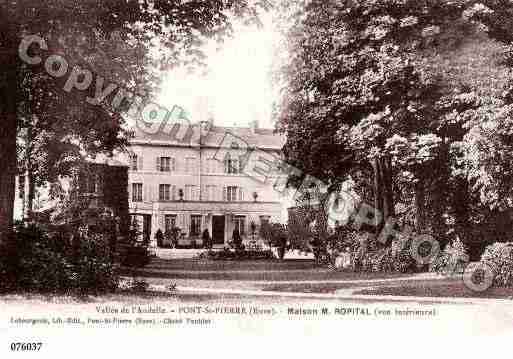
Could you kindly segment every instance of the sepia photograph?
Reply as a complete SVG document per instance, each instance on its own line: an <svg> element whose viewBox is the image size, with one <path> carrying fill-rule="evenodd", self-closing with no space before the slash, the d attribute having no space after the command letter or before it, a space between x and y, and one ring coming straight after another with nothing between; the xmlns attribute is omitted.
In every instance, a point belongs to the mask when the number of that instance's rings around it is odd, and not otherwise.
<svg viewBox="0 0 513 359"><path fill-rule="evenodd" d="M107 356L167 356L257 358L264 356L311 357L477 357L502 355L513 338L513 0L0 0L0 358L16 358L27 354L44 358Z"/></svg>

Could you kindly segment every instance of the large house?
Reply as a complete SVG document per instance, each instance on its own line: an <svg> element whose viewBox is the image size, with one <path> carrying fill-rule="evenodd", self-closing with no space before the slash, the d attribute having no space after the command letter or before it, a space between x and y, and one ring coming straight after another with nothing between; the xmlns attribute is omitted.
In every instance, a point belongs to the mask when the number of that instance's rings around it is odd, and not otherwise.
<svg viewBox="0 0 513 359"><path fill-rule="evenodd" d="M129 165L129 177L128 184L130 213L152 245L157 246L155 235L159 229L164 233L172 228L181 228L181 239L201 243L202 233L207 229L215 245L223 247L232 237L234 228L238 228L243 240L249 240L256 227L256 233L264 221L282 221L285 206L283 197L274 188L277 176L276 171L270 171L273 159L279 159L285 138L268 129L259 128L256 122L248 128L214 126L212 122L203 122L184 131L175 126L168 129L147 131L140 127L136 129L130 144L130 150L124 159Z"/></svg>

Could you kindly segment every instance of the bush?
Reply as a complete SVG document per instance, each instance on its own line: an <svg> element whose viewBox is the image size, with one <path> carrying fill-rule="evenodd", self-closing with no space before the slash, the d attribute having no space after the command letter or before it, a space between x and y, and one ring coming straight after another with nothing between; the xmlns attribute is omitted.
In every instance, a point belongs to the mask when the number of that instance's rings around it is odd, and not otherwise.
<svg viewBox="0 0 513 359"><path fill-rule="evenodd" d="M456 273L461 273L464 269L465 265L469 262L469 257L466 249L463 243L457 238L453 243L448 244L444 250L438 254L438 255L430 265L430 271L441 274L448 275Z"/></svg>
<svg viewBox="0 0 513 359"><path fill-rule="evenodd" d="M146 266L150 261L150 257L148 249L146 246L125 245L120 248L120 263L124 266L140 268Z"/></svg>
<svg viewBox="0 0 513 359"><path fill-rule="evenodd" d="M149 283L144 280L138 279L135 277L128 281L121 282L119 286L119 289L126 292L140 293L144 293L147 292L150 286Z"/></svg>
<svg viewBox="0 0 513 359"><path fill-rule="evenodd" d="M72 278L74 281L73 286L76 290L89 293L102 293L115 291L119 283L119 279L115 272L115 267L108 243L104 239L102 235L96 235L88 238L81 238L78 243L78 248L75 248L75 254L73 259Z"/></svg>
<svg viewBox="0 0 513 359"><path fill-rule="evenodd" d="M220 251L216 251L210 250L199 253L196 257L197 259L218 260L271 260L276 258L274 254L271 250L259 251L233 251L227 248L223 249L225 250Z"/></svg>
<svg viewBox="0 0 513 359"><path fill-rule="evenodd" d="M394 271L393 263L393 259L391 253L391 248L386 249L370 253L369 253L363 258L361 266L362 271L367 272L390 272Z"/></svg>
<svg viewBox="0 0 513 359"><path fill-rule="evenodd" d="M71 292L79 294L89 293L94 294L114 291L118 285L118 278L116 274L108 239L101 235L82 236L73 238L65 225L49 232L34 225L26 227L21 226L16 229L15 237L16 249L16 259L9 262L4 258L0 264L1 271L15 273L8 286L2 286L1 290L21 290L43 292Z"/></svg>
<svg viewBox="0 0 513 359"><path fill-rule="evenodd" d="M488 246L482 256L481 261L489 265L494 272L494 280L493 284L498 287L509 287L513 286L513 243L495 243Z"/></svg>
<svg viewBox="0 0 513 359"><path fill-rule="evenodd" d="M150 254L148 248L148 243L145 241L141 242L137 240L142 233L139 227L137 222L133 222L130 227L128 237L118 244L118 247L121 265L129 267L134 267L138 268L142 267L146 265L150 262Z"/></svg>
<svg viewBox="0 0 513 359"><path fill-rule="evenodd" d="M372 241L366 245L369 247L365 254L362 256L357 254L355 259L356 263L355 268L365 272L397 272L402 273L413 272L417 270L416 262L414 258L411 256L410 249L412 241L411 239L394 241L391 247L376 249L377 245ZM356 252L360 251L362 248L357 248Z"/></svg>

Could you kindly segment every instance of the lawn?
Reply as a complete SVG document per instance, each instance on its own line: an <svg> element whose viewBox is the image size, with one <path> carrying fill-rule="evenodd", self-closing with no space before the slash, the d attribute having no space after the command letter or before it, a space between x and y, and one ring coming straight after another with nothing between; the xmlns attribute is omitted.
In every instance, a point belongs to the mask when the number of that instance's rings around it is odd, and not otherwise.
<svg viewBox="0 0 513 359"><path fill-rule="evenodd" d="M123 292L98 295L76 296L78 295L56 294L26 293L13 293L0 295L0 304L8 306L9 304L17 305L21 303L28 304L53 304L57 305L70 304L75 304L77 305L84 304L121 303L127 305L136 305L153 304L158 302L170 304L212 302L217 303L225 300L234 301L245 299L250 301L252 297L243 295L233 294L220 294L172 293L148 291L144 293Z"/></svg>
<svg viewBox="0 0 513 359"><path fill-rule="evenodd" d="M482 292L475 292L466 287L462 281L455 281L452 283L431 283L427 284L419 283L412 284L404 283L400 285L392 286L384 286L371 289L365 289L353 292L353 294L360 295L374 295L407 296L432 297L474 298L505 299L513 299L513 288L490 288L489 290Z"/></svg>
<svg viewBox="0 0 513 359"><path fill-rule="evenodd" d="M125 276L136 276L140 278L181 279L223 281L301 281L324 280L347 280L393 278L406 276L404 274L390 273L357 273L350 271L334 271L324 267L319 267L311 260L290 260L228 261L221 261L186 259L176 259L170 260L154 259L150 264L143 268L135 270L128 268L121 268L119 274Z"/></svg>
<svg viewBox="0 0 513 359"><path fill-rule="evenodd" d="M296 284L292 283L276 284L270 285L263 287L264 291L290 292L313 293L324 293L333 294L338 290L349 290L349 294L358 295L393 296L408 296L438 298L442 297L465 298L513 299L513 288L492 288L484 292L476 292L467 288L461 280L457 279L450 279L438 278L440 279L423 280L387 281L369 283L364 281L353 283L316 283Z"/></svg>

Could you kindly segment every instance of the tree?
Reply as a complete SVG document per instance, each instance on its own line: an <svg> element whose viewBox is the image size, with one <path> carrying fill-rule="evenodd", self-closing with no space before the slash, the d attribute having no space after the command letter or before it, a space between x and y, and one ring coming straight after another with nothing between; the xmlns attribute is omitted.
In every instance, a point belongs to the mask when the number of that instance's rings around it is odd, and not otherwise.
<svg viewBox="0 0 513 359"><path fill-rule="evenodd" d="M2 241L11 228L14 197L14 177L16 173L16 134L18 126L32 129L31 137L42 139L42 153L57 157L45 173L52 173L56 167L61 165L69 152L85 151L91 153L109 151L123 143L123 117L107 105L107 101L99 104L86 104L86 96L95 96L94 85L86 91L63 91L64 78L49 80L44 78L43 67L29 68L18 57L18 48L24 35L31 34L41 34L45 39L50 53L63 54L70 67L79 66L89 69L96 75L105 79L105 84L116 83L119 87L147 98L156 83L158 72L152 71L152 66L158 70L164 70L179 64L199 65L205 61L201 48L206 39L211 38L220 41L231 33L231 15L241 17L247 21L257 22L258 9L268 7L267 1L259 1L252 5L245 1L213 0L198 2L147 0L111 0L107 1L91 0L72 2L64 0L52 0L39 4L26 0L7 1L1 0L0 4L1 48L2 53L0 65L3 71L0 80L0 116L3 120L0 129L0 154L2 161L0 172L0 236ZM158 63L150 55L150 51L158 46L162 49ZM131 106L131 101L124 99L119 107L122 112ZM67 139L63 148L51 151L63 139ZM41 49L31 49L34 55L41 53Z"/></svg>
<svg viewBox="0 0 513 359"><path fill-rule="evenodd" d="M413 222L418 232L433 232L440 238L447 234L449 224L464 236L470 223L477 223L473 212L485 213L484 204L511 206L511 189L508 181L511 145L508 141L511 125L509 94L512 63L510 59L512 35L510 14L513 10L511 3L496 1L398 1L394 0L366 1L313 1L306 3L287 1L282 10L289 21L283 46L290 51L278 71L277 79L283 88L278 110L279 130L287 134L285 157L296 167L329 183L341 182L349 178L360 180L366 176L373 178L370 191L375 207L385 218L394 217L398 202L414 214Z"/></svg>

